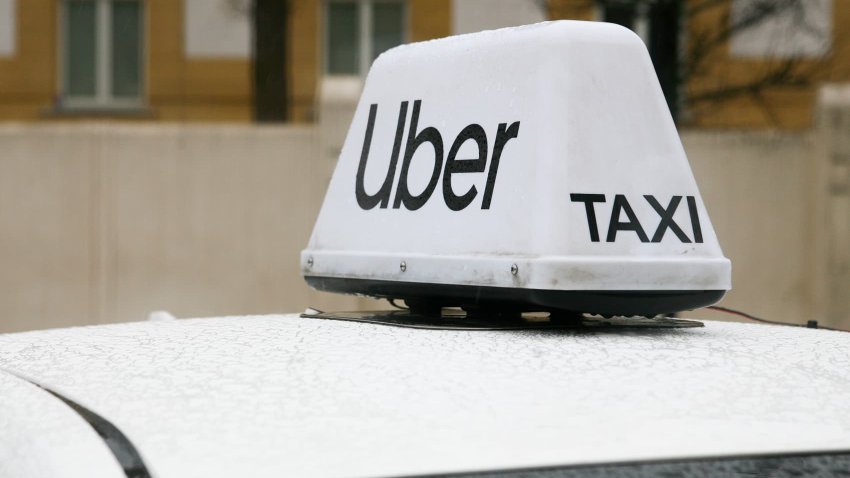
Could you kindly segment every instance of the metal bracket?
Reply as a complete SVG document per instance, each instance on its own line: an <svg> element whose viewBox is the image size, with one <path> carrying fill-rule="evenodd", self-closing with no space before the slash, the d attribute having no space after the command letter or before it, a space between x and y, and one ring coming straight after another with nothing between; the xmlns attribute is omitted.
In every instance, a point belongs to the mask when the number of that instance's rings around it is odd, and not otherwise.
<svg viewBox="0 0 850 478"><path fill-rule="evenodd" d="M616 317L606 318L598 316L538 313L525 313L518 316L488 316L484 314L470 314L460 309L442 309L439 315L419 314L406 310L331 312L312 311L301 314L301 318L349 321L421 329L456 330L520 330L549 329L572 330L622 328L683 328L704 327L703 322L665 317Z"/></svg>

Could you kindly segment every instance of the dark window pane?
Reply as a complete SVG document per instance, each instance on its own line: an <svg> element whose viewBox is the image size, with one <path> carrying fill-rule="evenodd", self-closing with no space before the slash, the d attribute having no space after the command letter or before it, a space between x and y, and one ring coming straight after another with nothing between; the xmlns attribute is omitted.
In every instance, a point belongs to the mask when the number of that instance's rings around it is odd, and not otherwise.
<svg viewBox="0 0 850 478"><path fill-rule="evenodd" d="M328 73L333 74L359 74L359 33L358 4L350 2L333 2L328 5L327 40L328 61L327 65Z"/></svg>
<svg viewBox="0 0 850 478"><path fill-rule="evenodd" d="M634 28L636 13L636 2L630 1L612 0L603 3L604 7L604 21L606 22L618 24L627 28L632 29Z"/></svg>
<svg viewBox="0 0 850 478"><path fill-rule="evenodd" d="M134 98L139 96L141 92L141 76L140 72L141 52L141 10L139 2L133 1L117 1L112 4L112 69L111 73L112 85L112 93L114 97Z"/></svg>
<svg viewBox="0 0 850 478"><path fill-rule="evenodd" d="M372 61L385 51L391 48L399 45L403 42L404 26L404 9L402 4L398 2L376 2L373 7L372 14L373 37L372 38Z"/></svg>
<svg viewBox="0 0 850 478"><path fill-rule="evenodd" d="M648 48L661 86L674 119L678 119L679 97L678 93L679 81L679 38L680 2L676 0L661 0L651 5L650 13L650 23Z"/></svg>
<svg viewBox="0 0 850 478"><path fill-rule="evenodd" d="M93 2L85 1L68 1L65 30L65 61L64 65L65 87L65 94L69 96L81 96L94 97L96 89L95 58L96 54L96 7Z"/></svg>

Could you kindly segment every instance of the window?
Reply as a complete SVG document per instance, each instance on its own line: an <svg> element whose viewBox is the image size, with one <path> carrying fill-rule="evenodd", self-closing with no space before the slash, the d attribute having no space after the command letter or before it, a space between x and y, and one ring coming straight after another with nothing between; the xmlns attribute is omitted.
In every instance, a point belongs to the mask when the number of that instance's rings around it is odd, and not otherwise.
<svg viewBox="0 0 850 478"><path fill-rule="evenodd" d="M669 107L674 119L678 117L680 91L679 78L680 74L679 70L680 2L676 0L603 0L598 2L599 12L598 17L603 21L614 23L630 28L642 38L647 46L657 75Z"/></svg>
<svg viewBox="0 0 850 478"><path fill-rule="evenodd" d="M779 2L775 0L732 0L728 27L731 32L730 51L732 56L747 58L822 58L831 50L833 6L832 0L795 0Z"/></svg>
<svg viewBox="0 0 850 478"><path fill-rule="evenodd" d="M15 57L16 49L17 20L16 9L16 0L0 0L0 58Z"/></svg>
<svg viewBox="0 0 850 478"><path fill-rule="evenodd" d="M61 94L62 106L72 108L130 108L140 106L142 93L143 29L143 5L141 0L64 0L62 7L61 17L62 33L61 39L62 61L61 69L62 73Z"/></svg>
<svg viewBox="0 0 850 478"><path fill-rule="evenodd" d="M367 72L372 61L383 52L404 42L405 36L405 3L399 0L330 0L326 4L325 44L326 51L325 72L332 75L361 75Z"/></svg>

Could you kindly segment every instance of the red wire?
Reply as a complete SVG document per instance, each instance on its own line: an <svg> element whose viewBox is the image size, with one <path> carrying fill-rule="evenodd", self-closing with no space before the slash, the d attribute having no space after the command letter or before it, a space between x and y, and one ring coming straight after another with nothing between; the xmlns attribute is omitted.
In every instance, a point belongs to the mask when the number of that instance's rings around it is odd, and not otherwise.
<svg viewBox="0 0 850 478"><path fill-rule="evenodd" d="M720 306L709 306L708 309L710 309L738 316L758 322L773 325L778 325L798 327L808 327L807 324L790 323L770 320L761 318L742 311ZM815 320L815 328L834 331L846 332L850 332L849 330L818 325Z"/></svg>

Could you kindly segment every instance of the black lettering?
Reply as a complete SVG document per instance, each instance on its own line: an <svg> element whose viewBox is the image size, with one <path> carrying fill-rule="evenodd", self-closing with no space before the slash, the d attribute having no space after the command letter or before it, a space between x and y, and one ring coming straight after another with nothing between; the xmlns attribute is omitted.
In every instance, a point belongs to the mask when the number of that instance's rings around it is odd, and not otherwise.
<svg viewBox="0 0 850 478"><path fill-rule="evenodd" d="M595 211L594 203L604 203L606 200L604 194L582 194L572 193L570 196L571 202L583 202L585 206L586 217L587 219L590 236L592 242L599 242L600 238L599 237L597 221Z"/></svg>
<svg viewBox="0 0 850 478"><path fill-rule="evenodd" d="M659 215L661 220L650 242L657 243L663 239L664 234L668 228L674 233L681 242L686 243L692 242L674 220L673 216L683 196L673 196L670 201L666 209L651 195L645 195L644 197Z"/></svg>
<svg viewBox="0 0 850 478"><path fill-rule="evenodd" d="M405 123L407 114L408 102L401 103L392 155L387 174L381 187L375 195L369 195L365 190L364 181L366 166L368 160L378 105L371 104L361 156L356 177L356 186L355 193L358 204L363 210L369 210L380 204L380 208L386 208L389 202L397 162Z"/></svg>
<svg viewBox="0 0 850 478"><path fill-rule="evenodd" d="M489 209L494 189L501 154L505 145L509 140L518 136L520 122L516 121L508 127L506 123L499 123L494 144L493 155L490 165L484 194L482 201L482 209Z"/></svg>
<svg viewBox="0 0 850 478"><path fill-rule="evenodd" d="M433 127L427 127L417 134L417 129L421 100L416 100L413 107L413 111L398 185L396 191L393 208L398 209L402 202L408 210L416 210L422 207L430 197L437 185L443 162L443 145L442 138L438 130ZM434 161L434 167L431 179L422 193L414 197L409 191L407 181L410 164L416 150L424 142L429 142L433 146L435 154Z"/></svg>
<svg viewBox="0 0 850 478"><path fill-rule="evenodd" d="M444 200L447 206L454 211L458 211L467 207L474 199L478 192L474 185L465 193L459 196L454 193L451 184L452 174L463 173L479 173L485 171L488 149L486 134L483 128L477 124L470 124L461 131L450 148L446 161L442 184ZM456 156L463 143L469 140L474 140L478 147L478 159L457 160Z"/></svg>
<svg viewBox="0 0 850 478"><path fill-rule="evenodd" d="M606 242L615 242L618 231L635 231L641 242L646 243L648 239L634 212L624 195L619 194L615 195ZM628 221L622 223L619 219L622 210L626 214Z"/></svg>
<svg viewBox="0 0 850 478"><path fill-rule="evenodd" d="M703 243L703 239L699 217L698 211L695 199L693 196L687 196L687 200L690 217L694 238L694 242L699 243Z"/></svg>

